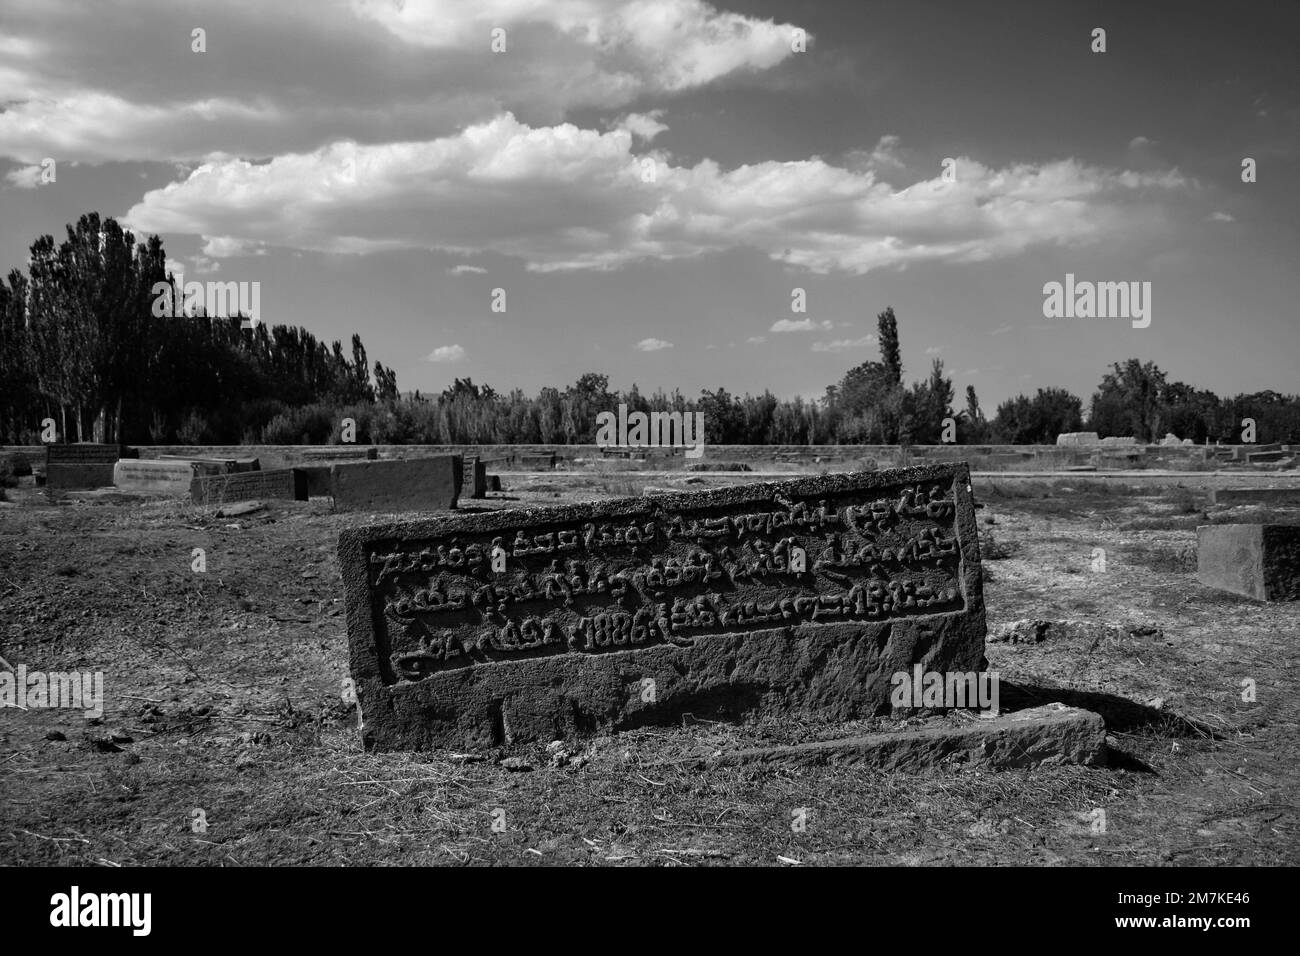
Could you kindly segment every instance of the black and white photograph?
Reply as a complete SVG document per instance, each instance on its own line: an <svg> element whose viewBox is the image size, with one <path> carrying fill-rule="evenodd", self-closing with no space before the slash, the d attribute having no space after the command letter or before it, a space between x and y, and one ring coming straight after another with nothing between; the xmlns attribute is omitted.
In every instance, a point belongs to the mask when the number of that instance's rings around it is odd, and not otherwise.
<svg viewBox="0 0 1300 956"><path fill-rule="evenodd" d="M998 867L1024 889L1086 879L1085 939L1183 929L1230 946L1253 926L1249 873L1300 863L1300 189L1300 5L1252 0L0 0L0 864L11 881L50 884L23 921L142 938L178 916L159 894L193 877L217 895L296 882L335 895L334 868L895 869L833 885L935 887L954 870Z"/></svg>

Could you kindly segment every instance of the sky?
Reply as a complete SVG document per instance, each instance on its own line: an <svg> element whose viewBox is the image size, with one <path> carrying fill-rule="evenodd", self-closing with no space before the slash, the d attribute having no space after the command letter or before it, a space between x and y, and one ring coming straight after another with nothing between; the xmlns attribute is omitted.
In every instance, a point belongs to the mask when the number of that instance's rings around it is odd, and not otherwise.
<svg viewBox="0 0 1300 956"><path fill-rule="evenodd" d="M95 210L142 236L157 233L185 280L259 282L262 322L304 326L326 342L360 333L371 358L394 368L401 390L441 391L457 377L529 393L604 372L613 386L819 396L855 365L878 356L875 314L891 305L898 318L906 379L921 380L938 357L960 396L973 384L987 413L1008 397L1055 385L1087 399L1110 364L1131 357L1154 361L1173 378L1226 395L1265 389L1299 393L1300 209L1300 5L1288 3L918 0L706 3L701 0L313 0L309 2L134 0L0 0L0 270L24 267L31 242ZM1135 282L1149 291L1150 318L1045 315L1046 284Z"/></svg>

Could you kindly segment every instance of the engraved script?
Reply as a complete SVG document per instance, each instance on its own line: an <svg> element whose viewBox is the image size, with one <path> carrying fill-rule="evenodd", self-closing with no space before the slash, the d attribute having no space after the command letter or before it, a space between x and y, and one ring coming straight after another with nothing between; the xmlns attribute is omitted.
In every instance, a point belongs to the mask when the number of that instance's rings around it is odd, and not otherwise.
<svg viewBox="0 0 1300 956"><path fill-rule="evenodd" d="M425 540L369 543L366 556L376 635L389 682L418 680L435 672L524 657L625 651L656 644L684 645L717 634L790 626L864 622L962 610L961 559L951 485L933 480L879 490L817 495L807 500L785 500L659 512L652 518L533 525L506 533L462 534ZM493 571L493 556L505 556L505 571Z"/></svg>

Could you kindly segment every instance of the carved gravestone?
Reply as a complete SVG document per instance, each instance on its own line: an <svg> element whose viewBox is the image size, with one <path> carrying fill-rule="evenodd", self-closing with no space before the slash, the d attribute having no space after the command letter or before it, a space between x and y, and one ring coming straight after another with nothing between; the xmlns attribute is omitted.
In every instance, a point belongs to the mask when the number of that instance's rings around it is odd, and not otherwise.
<svg viewBox="0 0 1300 956"><path fill-rule="evenodd" d="M46 487L50 490L83 490L111 486L114 482L114 468L119 459L133 459L139 456L138 449L116 444L68 443L46 444Z"/></svg>
<svg viewBox="0 0 1300 956"><path fill-rule="evenodd" d="M299 469L273 469L195 477L191 483L191 499L194 504L208 506L248 500L279 499L304 501L308 499L306 475Z"/></svg>
<svg viewBox="0 0 1300 956"><path fill-rule="evenodd" d="M843 721L888 710L892 674L920 665L932 671L978 671L983 665L985 623L976 528L967 467L963 464L830 476L580 505L448 517L346 530L339 535L352 669L364 720L363 739L367 749L462 748L579 736L677 719L688 711L698 717L789 714Z"/></svg>

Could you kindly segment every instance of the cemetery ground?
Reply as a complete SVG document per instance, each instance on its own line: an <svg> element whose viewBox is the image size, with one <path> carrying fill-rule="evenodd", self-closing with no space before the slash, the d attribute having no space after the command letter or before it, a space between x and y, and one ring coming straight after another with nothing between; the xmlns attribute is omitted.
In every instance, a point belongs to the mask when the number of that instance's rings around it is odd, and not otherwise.
<svg viewBox="0 0 1300 956"><path fill-rule="evenodd" d="M1050 481L975 479L989 627L988 666L1001 675L1003 709L1057 700L1098 711L1106 718L1111 764L978 772L947 764L917 773L888 773L860 765L699 767L665 761L751 746L836 737L903 722L886 716L843 726L772 720L743 724L687 718L678 726L641 728L549 751L544 743L503 754L366 754L361 748L355 708L342 700L348 649L335 547L338 530L374 521L371 514L331 514L327 501L269 502L259 510L228 517L175 501L144 502L107 491L72 495L57 505L32 487L9 489L0 509L0 655L33 671L103 671L105 706L101 722L71 710L0 710L0 863L93 865L500 864L543 865L1127 864L1274 865L1300 863L1299 615L1295 604L1262 604L1203 587L1195 579L1195 526L1209 522L1300 520L1300 510L1211 507L1205 494L1174 487L1130 488L1072 476ZM512 475L506 493L461 503L464 511L638 495L649 482L625 476ZM654 487L710 488L747 477L681 474L653 479ZM194 548L205 549L206 573L191 571ZM1244 680L1254 681L1255 702L1242 701Z"/></svg>

